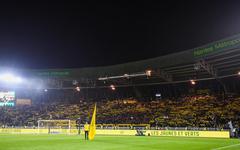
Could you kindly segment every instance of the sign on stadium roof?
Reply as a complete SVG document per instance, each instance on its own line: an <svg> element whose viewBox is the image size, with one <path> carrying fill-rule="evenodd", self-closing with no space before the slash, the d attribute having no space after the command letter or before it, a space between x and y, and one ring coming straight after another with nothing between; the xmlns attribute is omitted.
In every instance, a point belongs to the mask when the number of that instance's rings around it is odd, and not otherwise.
<svg viewBox="0 0 240 150"><path fill-rule="evenodd" d="M231 48L233 48L240 45L240 35L239 35L226 39L212 43L199 48L194 49L193 53L194 55L194 57L198 57L207 55L221 50L225 50Z"/></svg>
<svg viewBox="0 0 240 150"><path fill-rule="evenodd" d="M35 70L31 71L31 75L38 77L51 77L55 78L62 77L67 77L71 75L71 70L61 69L43 69L45 70L38 69L40 70Z"/></svg>

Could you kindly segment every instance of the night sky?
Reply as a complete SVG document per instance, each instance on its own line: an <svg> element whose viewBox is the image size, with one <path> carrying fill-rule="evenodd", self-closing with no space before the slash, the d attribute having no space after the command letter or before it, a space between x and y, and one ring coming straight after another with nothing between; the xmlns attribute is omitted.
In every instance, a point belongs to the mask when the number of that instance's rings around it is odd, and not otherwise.
<svg viewBox="0 0 240 150"><path fill-rule="evenodd" d="M0 64L4 66L20 68L77 68L110 65L151 58L192 48L236 34L240 33L240 1L233 1L228 0L214 2L194 1L190 2L184 1L178 2L154 3L150 1L130 3L95 3L91 1L83 3L69 3L69 1L57 1L53 3L36 2L24 3L20 1L0 4Z"/></svg>

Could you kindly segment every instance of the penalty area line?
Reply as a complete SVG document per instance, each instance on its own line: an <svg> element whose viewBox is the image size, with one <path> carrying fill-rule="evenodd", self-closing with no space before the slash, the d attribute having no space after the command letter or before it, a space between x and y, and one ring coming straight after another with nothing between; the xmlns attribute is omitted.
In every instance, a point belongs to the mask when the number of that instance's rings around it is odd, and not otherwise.
<svg viewBox="0 0 240 150"><path fill-rule="evenodd" d="M232 147L239 146L240 146L240 142L239 144L235 144L221 147L212 149L213 150L220 150Z"/></svg>

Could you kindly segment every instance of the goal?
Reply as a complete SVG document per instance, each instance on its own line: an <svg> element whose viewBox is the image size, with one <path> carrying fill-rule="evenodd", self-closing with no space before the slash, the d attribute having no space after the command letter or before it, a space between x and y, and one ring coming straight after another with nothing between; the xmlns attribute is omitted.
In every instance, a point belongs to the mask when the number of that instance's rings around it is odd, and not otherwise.
<svg viewBox="0 0 240 150"><path fill-rule="evenodd" d="M70 134L71 132L71 122L73 121L69 120L38 120L38 133L42 133L55 134ZM47 133L46 131L47 129Z"/></svg>

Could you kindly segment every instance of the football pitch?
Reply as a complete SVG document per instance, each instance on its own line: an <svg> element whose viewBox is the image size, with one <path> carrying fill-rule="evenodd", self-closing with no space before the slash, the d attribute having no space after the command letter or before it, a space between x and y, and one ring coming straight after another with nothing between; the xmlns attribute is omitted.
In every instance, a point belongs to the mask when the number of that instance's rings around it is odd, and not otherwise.
<svg viewBox="0 0 240 150"><path fill-rule="evenodd" d="M94 141L85 141L83 136L71 135L26 135L4 134L0 134L0 150L240 150L240 139L224 139L202 138L193 138L171 137L153 137L121 136L96 136Z"/></svg>

